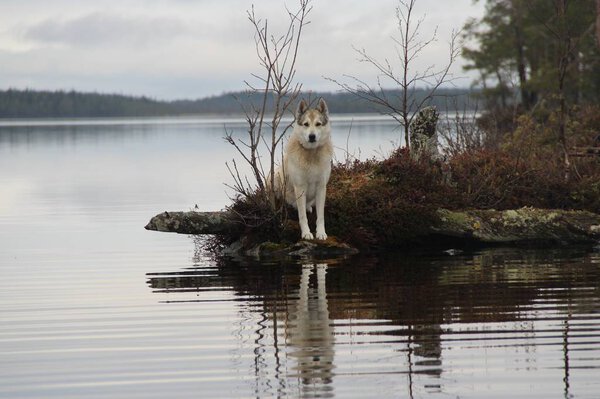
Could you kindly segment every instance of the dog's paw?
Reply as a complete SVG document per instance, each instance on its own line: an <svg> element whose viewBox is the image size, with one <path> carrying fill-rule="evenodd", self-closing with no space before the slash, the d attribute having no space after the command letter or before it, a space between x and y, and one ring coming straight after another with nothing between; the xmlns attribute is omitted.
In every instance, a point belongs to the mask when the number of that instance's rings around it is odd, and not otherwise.
<svg viewBox="0 0 600 399"><path fill-rule="evenodd" d="M325 232L317 232L316 235L316 239L319 240L326 240L328 236L327 235Z"/></svg>
<svg viewBox="0 0 600 399"><path fill-rule="evenodd" d="M313 234L310 232L304 232L306 233L302 233L302 239L305 240L313 240L314 238Z"/></svg>

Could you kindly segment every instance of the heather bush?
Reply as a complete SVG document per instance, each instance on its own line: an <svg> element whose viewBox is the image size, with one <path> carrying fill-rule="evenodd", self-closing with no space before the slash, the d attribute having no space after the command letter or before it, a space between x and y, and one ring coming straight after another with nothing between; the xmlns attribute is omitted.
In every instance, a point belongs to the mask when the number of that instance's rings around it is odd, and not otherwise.
<svg viewBox="0 0 600 399"><path fill-rule="evenodd" d="M453 156L447 161L451 172L451 182L462 197L462 207L507 209L528 206L544 208L583 209L598 212L600 199L598 189L600 178L600 157L570 157L570 168L565 169L562 148L558 145L557 134L559 123L557 114L549 112L541 116L523 115L517 117L511 131L504 133L499 146L492 148L481 148L460 153ZM566 126L567 139L570 146L591 146L600 132L600 108L595 105L581 108L574 108Z"/></svg>
<svg viewBox="0 0 600 399"><path fill-rule="evenodd" d="M386 160L382 162L369 161L365 162L356 162L349 167L338 166L333 169L328 191L326 214L326 220L328 231L342 240L360 248L386 248L399 247L409 244L426 232L428 227L436 223L437 219L435 213L440 203L431 201L432 196L439 194L430 184L436 180L434 171L411 159L407 151L399 150ZM419 171L426 173L419 179ZM440 187L438 182L435 187Z"/></svg>
<svg viewBox="0 0 600 399"><path fill-rule="evenodd" d="M517 157L504 150L491 151L487 150L458 155L449 161L452 173L452 182L462 199L462 206L467 208L490 209L508 209L529 206L545 208L570 208L569 195L571 182L565 180L560 167L549 162L545 166L533 164L530 160Z"/></svg>

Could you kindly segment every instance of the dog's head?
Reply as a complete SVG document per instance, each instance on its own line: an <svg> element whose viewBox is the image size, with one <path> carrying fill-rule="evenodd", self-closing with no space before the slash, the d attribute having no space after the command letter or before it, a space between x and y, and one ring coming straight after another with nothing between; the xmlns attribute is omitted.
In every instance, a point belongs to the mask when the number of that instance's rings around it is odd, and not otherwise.
<svg viewBox="0 0 600 399"><path fill-rule="evenodd" d="M294 131L298 136L303 147L309 149L317 148L330 139L331 130L327 105L322 98L319 100L316 108L309 108L306 102L302 99L298 105L295 117L295 124Z"/></svg>

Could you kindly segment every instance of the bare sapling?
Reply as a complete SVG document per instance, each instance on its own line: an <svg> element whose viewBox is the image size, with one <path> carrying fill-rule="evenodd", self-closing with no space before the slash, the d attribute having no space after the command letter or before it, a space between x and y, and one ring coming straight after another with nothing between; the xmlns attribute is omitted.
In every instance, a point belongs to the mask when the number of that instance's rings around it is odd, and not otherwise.
<svg viewBox="0 0 600 399"><path fill-rule="evenodd" d="M252 74L254 82L245 81L248 96L250 100L246 103L239 98L247 124L247 134L242 138L235 137L228 131L225 138L237 151L250 168L252 175L250 179L241 173L234 159L227 167L235 183L230 186L237 193L247 197L257 191L266 197L274 213L278 208L274 187L274 173L277 155L283 138L294 122L289 123L282 121L286 114L293 115L292 107L300 94L301 85L295 81L298 52L303 29L309 23L306 19L312 8L310 4L311 0L299 0L297 9L293 12L286 8L289 21L282 33L272 33L267 19L261 19L256 15L254 6L246 13L253 28L256 52L259 62L260 72Z"/></svg>
<svg viewBox="0 0 600 399"><path fill-rule="evenodd" d="M343 82L328 78L346 91L373 104L382 114L389 115L403 127L405 147L410 148L410 126L418 111L435 97L437 89L444 84L451 83L454 79L449 71L460 54L460 47L458 42L459 32L455 30L451 33L446 61L442 67L431 65L420 71L414 67L415 61L429 45L437 41L437 26L431 38L423 40L420 35L424 17L415 20L414 11L416 0L400 0L396 12L398 36L392 38L397 59L391 60L387 58L380 60L372 56L363 48L353 48L359 56L358 60L371 65L377 71L378 75L376 84L371 84L355 76L345 75L350 82ZM425 89L424 95L416 96L417 89Z"/></svg>

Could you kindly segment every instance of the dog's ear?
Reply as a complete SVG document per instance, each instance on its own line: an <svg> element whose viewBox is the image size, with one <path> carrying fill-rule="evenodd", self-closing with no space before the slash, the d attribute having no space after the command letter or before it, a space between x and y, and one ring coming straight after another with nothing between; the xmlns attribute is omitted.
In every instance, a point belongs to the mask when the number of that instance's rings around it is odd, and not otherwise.
<svg viewBox="0 0 600 399"><path fill-rule="evenodd" d="M305 100L303 98L298 105L295 116L298 123L301 117L307 109L308 106Z"/></svg>
<svg viewBox="0 0 600 399"><path fill-rule="evenodd" d="M324 99L322 98L319 99L319 100L317 109L323 114L327 115L328 113L328 108L326 103Z"/></svg>

